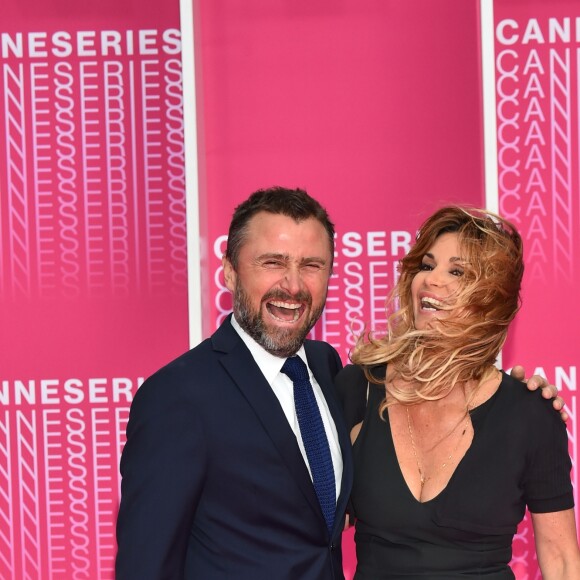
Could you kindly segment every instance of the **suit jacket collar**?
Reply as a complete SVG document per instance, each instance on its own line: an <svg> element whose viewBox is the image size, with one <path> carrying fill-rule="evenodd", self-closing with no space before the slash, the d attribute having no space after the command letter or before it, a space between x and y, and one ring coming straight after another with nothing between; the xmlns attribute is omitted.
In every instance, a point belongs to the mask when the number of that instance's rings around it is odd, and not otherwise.
<svg viewBox="0 0 580 580"><path fill-rule="evenodd" d="M211 338L214 350L224 353L220 362L253 409L268 435L279 452L282 459L289 469L289 477L293 477L312 508L319 514L322 528L326 529L322 512L309 474L294 434L274 393L255 362L250 352L238 334L232 326L228 317ZM306 340L305 348L309 366L322 390L337 428L344 464L340 496L337 502L337 514L343 514L347 502L351 484L350 455L350 445L339 407L332 392L332 377L327 364L312 354L311 344ZM338 529L342 529L342 522L335 521L334 535Z"/></svg>
<svg viewBox="0 0 580 580"><path fill-rule="evenodd" d="M279 452L282 459L289 469L289 477L293 477L309 503L315 511L319 512L323 522L322 512L309 475L294 434L288 423L277 399L246 346L231 324L228 317L212 337L212 342L215 349L224 353L220 361L223 366L255 412L264 429Z"/></svg>

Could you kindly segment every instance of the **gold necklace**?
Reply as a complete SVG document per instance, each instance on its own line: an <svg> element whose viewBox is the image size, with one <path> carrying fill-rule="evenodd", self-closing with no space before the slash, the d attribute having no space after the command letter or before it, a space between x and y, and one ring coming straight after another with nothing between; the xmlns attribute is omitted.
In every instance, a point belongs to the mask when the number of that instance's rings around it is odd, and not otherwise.
<svg viewBox="0 0 580 580"><path fill-rule="evenodd" d="M412 449L420 478L420 488L419 500L421 500L425 483L431 479L446 467L456 453L463 438L469 426L470 419L469 410L475 407L475 400L479 393L479 390L483 382L481 380L473 391L469 399L466 403L467 407L466 412L466 419L461 434L458 438L457 443L449 455L442 464L431 476L426 476L418 456L415 444L409 410L409 405L406 405L407 422ZM499 369L495 369L496 373L496 379L499 385L502 379L502 374ZM457 426L452 429L450 433L437 443L432 449L440 443L444 439L452 434L457 428Z"/></svg>
<svg viewBox="0 0 580 580"><path fill-rule="evenodd" d="M412 449L413 454L416 462L418 471L420 478L420 485L421 487L419 496L419 500L421 500L425 483L445 468L454 456L468 428L470 419L468 411L466 414L466 418L463 429L454 448L440 467L430 476L426 476L420 462L415 445L409 409L409 405L407 405L406 410L408 427ZM455 427L450 434L454 432L457 427Z"/></svg>

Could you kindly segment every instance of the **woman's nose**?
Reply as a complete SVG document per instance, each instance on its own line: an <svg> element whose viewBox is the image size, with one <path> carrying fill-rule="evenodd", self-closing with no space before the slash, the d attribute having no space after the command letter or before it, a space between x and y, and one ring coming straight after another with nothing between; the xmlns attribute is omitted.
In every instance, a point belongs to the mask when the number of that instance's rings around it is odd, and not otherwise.
<svg viewBox="0 0 580 580"><path fill-rule="evenodd" d="M444 285L444 280L442 272L437 268L433 268L435 269L429 271L426 276L425 280L428 285L439 286Z"/></svg>

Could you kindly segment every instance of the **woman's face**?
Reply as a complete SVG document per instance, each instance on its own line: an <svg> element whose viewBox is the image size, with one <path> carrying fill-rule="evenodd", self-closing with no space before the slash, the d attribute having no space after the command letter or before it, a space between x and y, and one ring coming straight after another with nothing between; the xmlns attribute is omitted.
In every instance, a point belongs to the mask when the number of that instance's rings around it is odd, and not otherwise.
<svg viewBox="0 0 580 580"><path fill-rule="evenodd" d="M411 291L415 329L424 330L435 320L444 318L450 315L448 308L452 306L457 298L460 285L460 279L464 272L459 254L457 233L444 233L438 237L433 245L423 256L420 270L412 280Z"/></svg>

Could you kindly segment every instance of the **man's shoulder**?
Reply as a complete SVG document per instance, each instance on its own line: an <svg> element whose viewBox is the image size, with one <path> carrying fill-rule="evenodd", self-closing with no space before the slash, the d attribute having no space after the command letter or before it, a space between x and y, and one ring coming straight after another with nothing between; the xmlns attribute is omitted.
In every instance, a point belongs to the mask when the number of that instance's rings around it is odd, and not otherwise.
<svg viewBox="0 0 580 580"><path fill-rule="evenodd" d="M204 359L207 363L207 358L213 350L211 346L211 339L206 339L194 347L184 352L172 360L160 367L152 376L159 374L175 373L188 372L194 370L195 365L201 364Z"/></svg>
<svg viewBox="0 0 580 580"><path fill-rule="evenodd" d="M164 376L171 375L183 375L198 374L199 372L209 368L213 362L217 362L221 353L227 352L234 348L241 340L227 319L211 336L164 365L155 372L150 378L160 375Z"/></svg>
<svg viewBox="0 0 580 580"><path fill-rule="evenodd" d="M308 357L311 358L321 359L330 361L333 365L337 365L342 369L342 363L338 351L330 344L324 341L307 339L304 343L304 347Z"/></svg>
<svg viewBox="0 0 580 580"><path fill-rule="evenodd" d="M311 350L311 352L317 352L337 354L338 356L338 353L332 345L327 342L319 340L309 339L305 339L304 345L307 350Z"/></svg>

